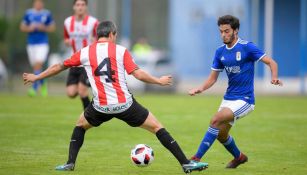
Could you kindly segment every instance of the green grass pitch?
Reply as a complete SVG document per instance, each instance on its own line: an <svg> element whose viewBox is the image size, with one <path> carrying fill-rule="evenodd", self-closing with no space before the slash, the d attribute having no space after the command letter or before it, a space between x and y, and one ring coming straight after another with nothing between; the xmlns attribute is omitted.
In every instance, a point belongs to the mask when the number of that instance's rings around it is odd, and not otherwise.
<svg viewBox="0 0 307 175"><path fill-rule="evenodd" d="M84 175L92 174L99 175L116 175L120 174L127 175L162 175L183 174L181 168L177 162L152 134L139 128L132 128L120 121L115 119L87 132L83 146L79 154L74 172L55 172L54 167L65 162L67 158L68 146L72 130L83 107L79 99L71 100L64 96L57 96L45 98L32 98L9 94L0 94L0 174L10 175L15 174L25 175L30 174L48 174L61 175L65 174ZM234 170L228 170L224 168L227 162L233 158L217 141L207 153L203 160L209 163L209 168L202 172L195 172L191 174L238 175L258 175L262 174L275 175L303 175L307 174L307 97L270 97L262 96L256 98L256 105L255 110L245 118L238 121L231 131L240 149L249 156L249 162ZM188 158L196 151L200 141L208 127L209 120L219 106L222 96L202 96L192 97L181 95L139 95L135 98L145 106L159 119L181 146ZM146 143L154 149L155 155L155 161L149 167L143 168L135 167L130 160L130 150L138 143Z"/></svg>

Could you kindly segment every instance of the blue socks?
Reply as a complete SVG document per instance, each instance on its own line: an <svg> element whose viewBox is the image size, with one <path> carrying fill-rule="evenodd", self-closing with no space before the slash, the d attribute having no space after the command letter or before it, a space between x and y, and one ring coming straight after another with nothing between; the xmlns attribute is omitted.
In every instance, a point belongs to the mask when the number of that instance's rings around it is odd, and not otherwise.
<svg viewBox="0 0 307 175"><path fill-rule="evenodd" d="M219 131L219 129L217 128L209 127L200 145L196 154L195 153L195 157L199 158L200 160L203 156L208 150L214 142L216 139L218 135Z"/></svg>
<svg viewBox="0 0 307 175"><path fill-rule="evenodd" d="M38 87L44 83L44 80L40 80L38 81L37 81L32 84L32 88L36 91L38 90ZM37 70L33 72L35 73L33 74L37 75L41 73L41 70Z"/></svg>
<svg viewBox="0 0 307 175"><path fill-rule="evenodd" d="M226 142L222 143L227 150L235 157L233 158L239 158L240 154L240 151L236 145L234 140L233 137L229 136Z"/></svg>

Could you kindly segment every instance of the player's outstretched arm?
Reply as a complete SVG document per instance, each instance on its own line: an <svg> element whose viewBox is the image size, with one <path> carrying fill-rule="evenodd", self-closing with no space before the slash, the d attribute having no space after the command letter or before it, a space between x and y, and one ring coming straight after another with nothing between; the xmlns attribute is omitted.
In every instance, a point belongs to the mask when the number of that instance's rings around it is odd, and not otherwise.
<svg viewBox="0 0 307 175"><path fill-rule="evenodd" d="M60 63L53 65L48 68L43 72L37 75L29 73L25 73L23 74L23 78L24 84L32 83L39 80L53 76L57 74L66 69L66 67L62 64L64 63Z"/></svg>
<svg viewBox="0 0 307 175"><path fill-rule="evenodd" d="M278 66L276 62L271 58L267 56L263 56L265 57L260 60L266 64L266 65L270 67L271 73L271 84L276 85L282 86L283 85L282 81L278 79Z"/></svg>
<svg viewBox="0 0 307 175"><path fill-rule="evenodd" d="M197 94L199 94L213 86L217 80L219 75L219 72L217 71L212 70L208 78L204 83L203 85L197 88L195 88L188 91L189 95L193 96Z"/></svg>
<svg viewBox="0 0 307 175"><path fill-rule="evenodd" d="M155 84L157 84L163 86L172 85L172 77L171 75L161 76L160 78L156 77L155 77L151 75L145 71L141 69L137 69L133 71L132 74L135 78L146 83Z"/></svg>

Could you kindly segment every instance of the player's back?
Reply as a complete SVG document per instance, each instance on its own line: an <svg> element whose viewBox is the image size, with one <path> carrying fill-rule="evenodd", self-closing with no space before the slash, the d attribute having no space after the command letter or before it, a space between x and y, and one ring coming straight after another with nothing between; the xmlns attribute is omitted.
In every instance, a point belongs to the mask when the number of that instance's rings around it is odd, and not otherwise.
<svg viewBox="0 0 307 175"><path fill-rule="evenodd" d="M86 71L92 88L94 104L102 106L118 104L123 104L132 101L132 96L128 89L125 76L125 71L129 74L133 72L137 67L132 58L130 54L125 47L115 44L111 42L96 42L91 45L82 49L80 53L80 63L84 66Z"/></svg>

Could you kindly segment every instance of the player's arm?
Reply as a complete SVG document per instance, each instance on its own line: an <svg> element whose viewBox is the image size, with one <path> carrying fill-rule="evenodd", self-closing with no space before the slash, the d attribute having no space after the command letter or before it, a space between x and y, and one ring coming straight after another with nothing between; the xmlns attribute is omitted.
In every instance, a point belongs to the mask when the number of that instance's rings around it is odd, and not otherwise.
<svg viewBox="0 0 307 175"><path fill-rule="evenodd" d="M34 31L35 29L35 25L31 24L31 22L29 18L29 14L27 13L25 13L23 17L23 19L20 24L20 30L23 32L29 33Z"/></svg>
<svg viewBox="0 0 307 175"><path fill-rule="evenodd" d="M56 26L52 16L51 13L48 13L46 21L43 23L38 24L37 28L39 31L46 32L54 32L56 28Z"/></svg>
<svg viewBox="0 0 307 175"><path fill-rule="evenodd" d="M145 71L141 69L137 68L139 69L134 70L131 74L137 79L146 83L153 84L157 84L162 86L171 85L172 83L172 76L170 75L163 76L159 77L160 78L151 75Z"/></svg>
<svg viewBox="0 0 307 175"><path fill-rule="evenodd" d="M209 76L205 82L200 87L192 89L189 91L189 95L193 96L197 94L199 94L213 86L217 80L219 75L219 71L212 70Z"/></svg>
<svg viewBox="0 0 307 175"><path fill-rule="evenodd" d="M35 26L33 25L28 25L24 22L21 22L20 26L20 30L23 32L29 33L34 31L35 30Z"/></svg>
<svg viewBox="0 0 307 175"><path fill-rule="evenodd" d="M158 78L158 77L153 76L145 71L139 68L134 61L129 51L125 50L124 57L124 67L126 71L129 75L131 74L137 79L146 83L153 84L157 84L162 86L171 85L172 83L172 76L170 75L162 76Z"/></svg>
<svg viewBox="0 0 307 175"><path fill-rule="evenodd" d="M283 85L282 81L278 79L278 66L276 62L271 58L267 56L265 56L260 60L263 62L268 66L269 66L269 67L271 71L271 84L282 86Z"/></svg>
<svg viewBox="0 0 307 175"><path fill-rule="evenodd" d="M70 39L68 31L64 23L64 44L68 47L69 47L73 44L71 44L71 39Z"/></svg>
<svg viewBox="0 0 307 175"><path fill-rule="evenodd" d="M48 25L43 24L39 24L37 27L38 30L44 32L54 32L56 28L55 23L53 22Z"/></svg>
<svg viewBox="0 0 307 175"><path fill-rule="evenodd" d="M41 73L37 75L29 73L24 73L23 76L24 84L32 83L39 80L53 76L57 74L66 69L68 68L66 67L65 67L63 63L59 63L57 64L56 64L52 66L51 66Z"/></svg>

